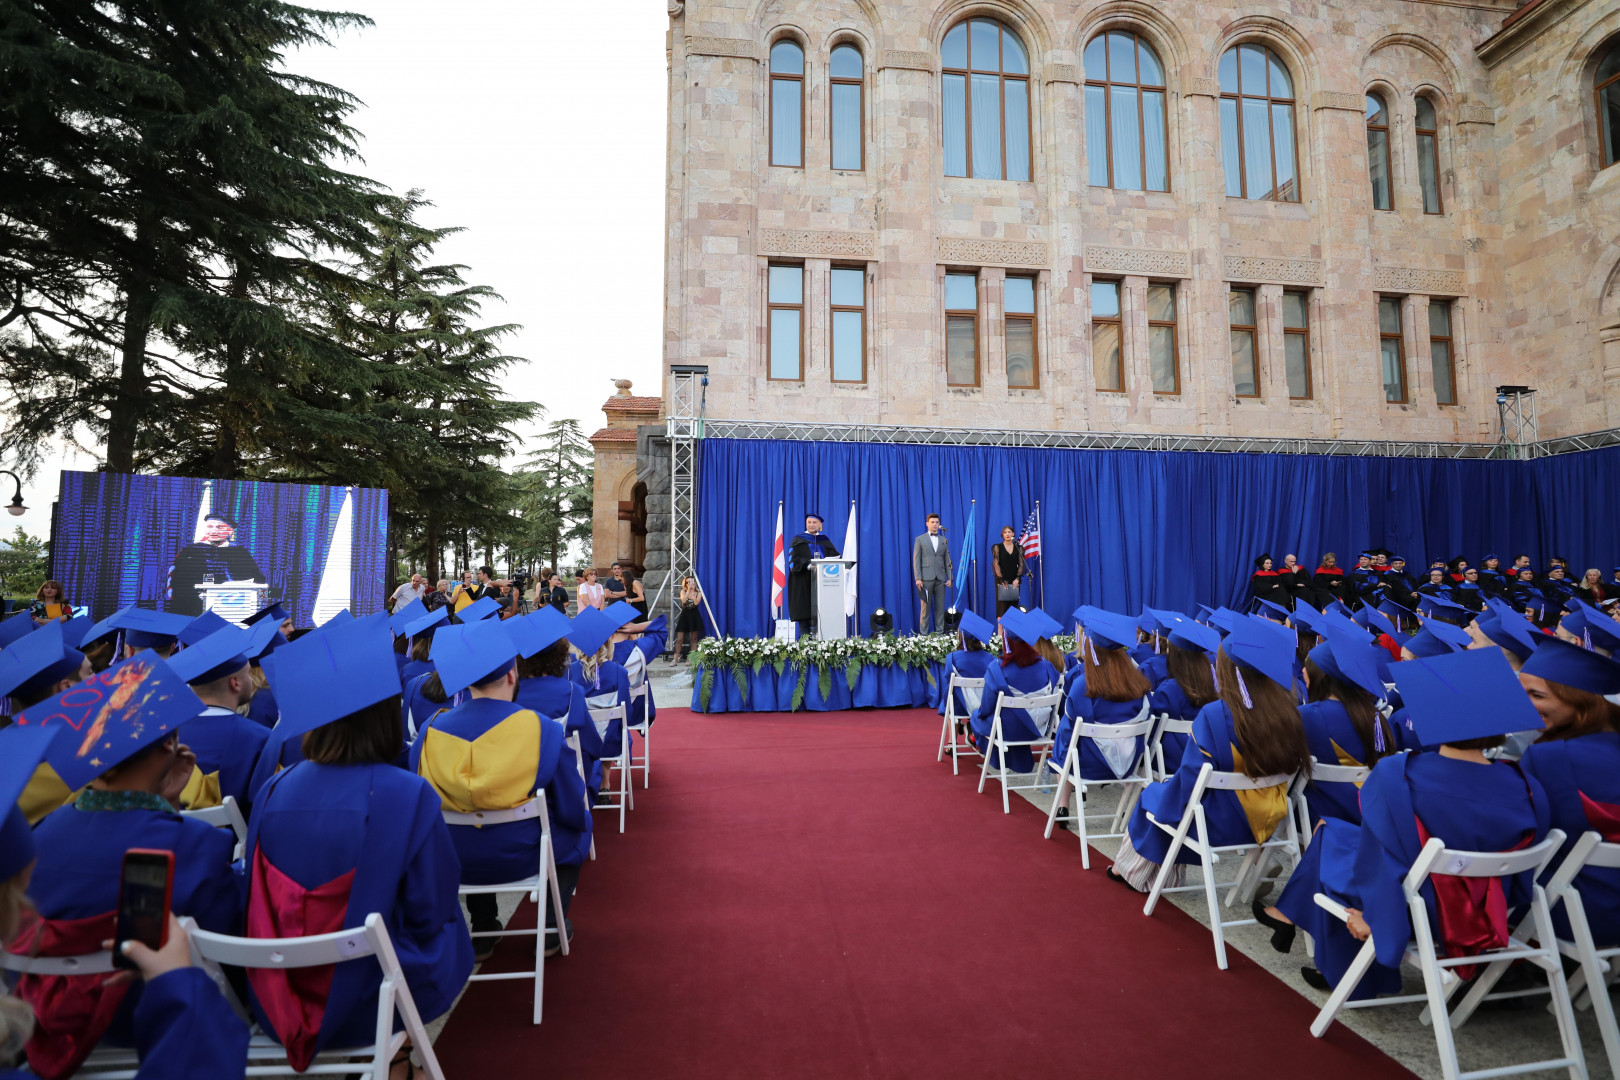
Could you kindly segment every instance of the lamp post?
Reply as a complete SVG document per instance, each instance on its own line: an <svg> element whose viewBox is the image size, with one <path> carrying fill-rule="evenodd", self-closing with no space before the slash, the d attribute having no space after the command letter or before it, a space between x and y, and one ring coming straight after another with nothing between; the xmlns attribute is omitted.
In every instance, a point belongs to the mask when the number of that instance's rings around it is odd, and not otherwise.
<svg viewBox="0 0 1620 1080"><path fill-rule="evenodd" d="M24 504L21 490L21 479L14 473L7 470L0 470L0 475L12 477L16 485L14 495L6 511L13 516L22 516L29 508Z"/></svg>

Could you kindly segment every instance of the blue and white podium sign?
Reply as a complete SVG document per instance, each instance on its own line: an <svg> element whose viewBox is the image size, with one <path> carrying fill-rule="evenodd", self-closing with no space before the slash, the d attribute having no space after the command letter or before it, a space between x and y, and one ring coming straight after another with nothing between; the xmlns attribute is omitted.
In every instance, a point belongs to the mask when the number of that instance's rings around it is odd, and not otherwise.
<svg viewBox="0 0 1620 1080"><path fill-rule="evenodd" d="M848 566L853 565L853 560L835 557L812 559L811 564L815 580L815 596L817 616L817 637L824 640L846 638L845 599L845 576Z"/></svg>

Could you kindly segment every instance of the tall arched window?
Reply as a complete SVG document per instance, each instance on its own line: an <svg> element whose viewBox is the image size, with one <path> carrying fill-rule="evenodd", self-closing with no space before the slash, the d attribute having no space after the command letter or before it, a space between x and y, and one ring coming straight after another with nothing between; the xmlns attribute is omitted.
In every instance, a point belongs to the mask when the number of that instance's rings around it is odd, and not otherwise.
<svg viewBox="0 0 1620 1080"><path fill-rule="evenodd" d="M831 168L841 170L863 170L863 59L859 50L850 44L837 45L830 53L830 96Z"/></svg>
<svg viewBox="0 0 1620 1080"><path fill-rule="evenodd" d="M1595 89L1602 158L1604 168L1620 159L1620 43L1612 46L1597 68L1595 79Z"/></svg>
<svg viewBox="0 0 1620 1080"><path fill-rule="evenodd" d="M1086 139L1090 186L1157 191L1168 191L1168 151L1163 68L1154 50L1136 35L1126 31L1110 31L1093 38L1084 51L1086 87Z"/></svg>
<svg viewBox="0 0 1620 1080"><path fill-rule="evenodd" d="M1031 180L1030 147L1029 62L1023 43L1011 30L992 20L978 18L958 23L945 36L942 49L945 175L1023 181Z"/></svg>
<svg viewBox="0 0 1620 1080"><path fill-rule="evenodd" d="M1443 212L1439 183L1438 130L1436 110L1431 100L1420 96L1415 99L1415 123L1418 170L1425 214L1439 215Z"/></svg>
<svg viewBox="0 0 1620 1080"><path fill-rule="evenodd" d="M1392 210L1389 148L1388 111L1383 98L1376 94L1367 94L1366 101L1367 135L1369 170L1374 208L1380 210Z"/></svg>
<svg viewBox="0 0 1620 1080"><path fill-rule="evenodd" d="M785 39L774 43L770 53L770 99L771 164L776 166L803 167L803 96L804 52L796 42Z"/></svg>
<svg viewBox="0 0 1620 1080"><path fill-rule="evenodd" d="M1251 199L1299 202L1295 142L1293 82L1278 55L1263 45L1246 43L1229 49L1221 59L1219 69L1222 146L1227 195Z"/></svg>

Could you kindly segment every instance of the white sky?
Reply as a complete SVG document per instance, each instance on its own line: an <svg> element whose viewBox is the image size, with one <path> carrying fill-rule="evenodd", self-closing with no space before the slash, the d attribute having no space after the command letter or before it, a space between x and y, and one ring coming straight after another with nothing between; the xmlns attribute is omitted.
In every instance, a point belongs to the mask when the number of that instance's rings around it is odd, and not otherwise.
<svg viewBox="0 0 1620 1080"><path fill-rule="evenodd" d="M438 261L465 263L468 281L492 286L507 302L485 308L485 323L520 323L506 350L531 361L508 379L508 396L543 404L547 419L578 418L587 436L605 422L599 406L614 392L610 379L630 378L638 395L659 394L666 117L665 5L657 0L337 0L310 5L353 11L372 17L375 26L339 35L332 47L305 50L288 58L289 70L338 85L364 102L350 121L364 136L360 172L400 193L417 186L436 204L422 215L425 225L465 227L437 250ZM61 468L95 468L96 460L67 454L48 461L23 491L29 514L3 520L6 535L17 523L36 536L47 536Z"/></svg>

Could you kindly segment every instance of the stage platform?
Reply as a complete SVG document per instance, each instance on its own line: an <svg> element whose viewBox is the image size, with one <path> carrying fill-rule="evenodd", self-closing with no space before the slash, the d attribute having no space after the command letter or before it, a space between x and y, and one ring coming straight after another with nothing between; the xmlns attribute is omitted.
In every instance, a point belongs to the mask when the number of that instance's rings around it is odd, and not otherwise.
<svg viewBox="0 0 1620 1080"><path fill-rule="evenodd" d="M938 708L945 680L943 661L928 661L908 667L899 663L863 663L852 676L848 666L785 663L780 673L768 662L756 672L750 667L719 669L700 667L695 670L689 708L700 713L746 712L824 712L874 708Z"/></svg>

